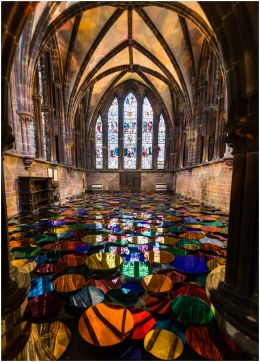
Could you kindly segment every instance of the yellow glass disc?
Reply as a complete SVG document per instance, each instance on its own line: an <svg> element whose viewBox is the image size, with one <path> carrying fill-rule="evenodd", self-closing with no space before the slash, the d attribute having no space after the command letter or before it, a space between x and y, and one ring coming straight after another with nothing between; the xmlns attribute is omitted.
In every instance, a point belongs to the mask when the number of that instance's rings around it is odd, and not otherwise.
<svg viewBox="0 0 260 362"><path fill-rule="evenodd" d="M183 344L181 340L178 336L171 332L167 330L161 329L163 330L153 329L145 336L144 341L144 347L146 351L147 351L156 357L162 360L173 360L177 358L182 354L183 350Z"/></svg>
<svg viewBox="0 0 260 362"><path fill-rule="evenodd" d="M123 263L124 259L119 255L118 255L111 253L104 253L100 252L87 257L86 262L88 268L94 270L107 270L112 269L118 267Z"/></svg>

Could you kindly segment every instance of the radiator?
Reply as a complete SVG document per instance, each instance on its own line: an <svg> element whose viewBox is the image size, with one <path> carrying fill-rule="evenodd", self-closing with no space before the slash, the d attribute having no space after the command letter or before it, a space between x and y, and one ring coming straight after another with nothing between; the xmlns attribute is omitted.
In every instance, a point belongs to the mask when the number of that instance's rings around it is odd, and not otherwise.
<svg viewBox="0 0 260 362"><path fill-rule="evenodd" d="M103 189L103 184L92 184L91 186L91 190L96 191L102 191Z"/></svg>
<svg viewBox="0 0 260 362"><path fill-rule="evenodd" d="M167 184L156 184L156 191L167 191Z"/></svg>

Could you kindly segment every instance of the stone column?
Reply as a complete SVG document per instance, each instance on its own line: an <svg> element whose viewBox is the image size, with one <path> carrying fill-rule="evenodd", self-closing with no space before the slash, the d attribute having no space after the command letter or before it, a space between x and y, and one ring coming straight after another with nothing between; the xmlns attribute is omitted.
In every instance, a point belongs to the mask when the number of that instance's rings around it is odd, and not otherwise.
<svg viewBox="0 0 260 362"><path fill-rule="evenodd" d="M34 94L33 96L33 100L35 117L36 137L36 154L38 158L44 158L43 139L43 134L41 118L41 99L42 97L38 94Z"/></svg>
<svg viewBox="0 0 260 362"><path fill-rule="evenodd" d="M223 136L222 132L223 118L223 107L224 93L222 93L217 95L217 109L216 124L215 135L214 148L214 152L213 159L218 159L219 157L220 151L221 139Z"/></svg>
<svg viewBox="0 0 260 362"><path fill-rule="evenodd" d="M73 164L72 150L72 146L74 145L73 135L72 132L67 132L65 140L64 148L64 152L65 160L66 165L72 166Z"/></svg>
<svg viewBox="0 0 260 362"><path fill-rule="evenodd" d="M64 119L62 91L62 85L61 81L55 80L53 84L54 84L55 93L53 96L55 97L56 103L55 101L56 109L56 119L58 132L59 146L59 150L60 162L64 162L64 147L63 149L64 141Z"/></svg>
<svg viewBox="0 0 260 362"><path fill-rule="evenodd" d="M258 262L257 258L258 254L258 229L257 225L258 221L258 133L257 116L240 119L238 122L227 127L229 140L233 148L233 171L229 228L229 233L227 249L227 260L225 280L216 291L211 291L211 298L222 319L228 322L237 329L236 333L240 333L240 331L254 340L258 341Z"/></svg>

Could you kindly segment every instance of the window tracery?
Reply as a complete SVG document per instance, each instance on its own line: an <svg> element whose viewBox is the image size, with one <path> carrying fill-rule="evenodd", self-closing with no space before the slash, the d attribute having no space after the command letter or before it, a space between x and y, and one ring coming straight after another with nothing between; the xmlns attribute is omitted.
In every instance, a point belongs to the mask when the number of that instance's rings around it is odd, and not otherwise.
<svg viewBox="0 0 260 362"><path fill-rule="evenodd" d="M95 132L96 150L96 168L98 169L102 169L103 167L103 151L102 147L103 145L102 126L102 122L100 114L97 120Z"/></svg>
<svg viewBox="0 0 260 362"><path fill-rule="evenodd" d="M123 155L124 162L123 163L124 169L136 169L136 165L137 135L137 102L135 96L130 92L125 99L124 104L124 119L123 130L124 134L123 138L124 142Z"/></svg>
<svg viewBox="0 0 260 362"><path fill-rule="evenodd" d="M104 120L98 114L94 129L94 150L93 160L95 168L101 170L148 170L159 169L161 170L166 168L166 124L162 113L154 113L155 106L147 96L143 97L137 96L130 90L125 97L117 95L110 104L107 105L107 119L104 112Z"/></svg>
<svg viewBox="0 0 260 362"><path fill-rule="evenodd" d="M118 102L117 98L115 98L110 107L108 113L108 168L111 169L118 169L118 157L119 153L118 142Z"/></svg>
<svg viewBox="0 0 260 362"><path fill-rule="evenodd" d="M148 99L145 96L143 103L142 129L142 169L152 169L153 149L153 111L150 103Z"/></svg>
<svg viewBox="0 0 260 362"><path fill-rule="evenodd" d="M161 113L158 130L158 149L157 168L160 169L164 169L165 167L165 147L166 131L165 122L163 117Z"/></svg>

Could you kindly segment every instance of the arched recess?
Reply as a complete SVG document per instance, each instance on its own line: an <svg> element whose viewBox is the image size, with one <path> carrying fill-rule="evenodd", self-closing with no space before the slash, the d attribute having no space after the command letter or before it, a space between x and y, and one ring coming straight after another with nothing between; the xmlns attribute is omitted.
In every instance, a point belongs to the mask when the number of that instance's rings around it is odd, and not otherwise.
<svg viewBox="0 0 260 362"><path fill-rule="evenodd" d="M64 112L62 98L62 73L60 55L56 38L52 37L41 54L34 69L33 100L35 119L35 128L37 157L44 158L50 161L55 161L59 162L64 161L64 148L63 150L65 128L64 119Z"/></svg>

